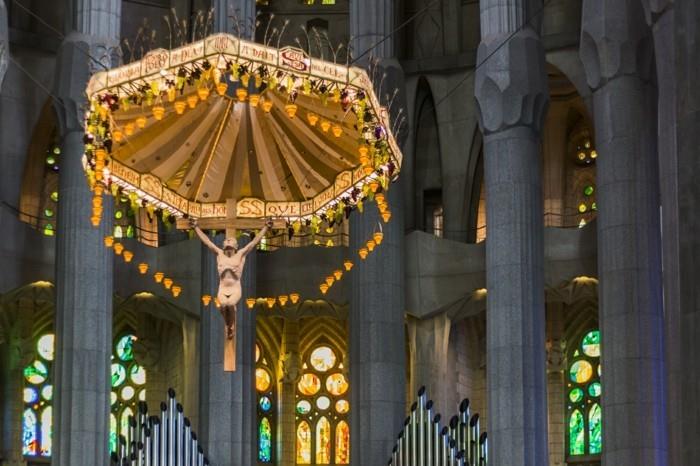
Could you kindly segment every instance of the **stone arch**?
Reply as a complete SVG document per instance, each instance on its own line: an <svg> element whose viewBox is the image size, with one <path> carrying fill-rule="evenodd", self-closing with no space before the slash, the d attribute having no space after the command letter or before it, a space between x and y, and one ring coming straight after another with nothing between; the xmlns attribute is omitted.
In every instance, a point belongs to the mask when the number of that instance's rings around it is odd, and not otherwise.
<svg viewBox="0 0 700 466"><path fill-rule="evenodd" d="M421 77L417 84L414 116L415 120L414 129L414 181L415 212L416 228L442 236L442 187L442 165L439 132L435 103L430 85L425 77Z"/></svg>

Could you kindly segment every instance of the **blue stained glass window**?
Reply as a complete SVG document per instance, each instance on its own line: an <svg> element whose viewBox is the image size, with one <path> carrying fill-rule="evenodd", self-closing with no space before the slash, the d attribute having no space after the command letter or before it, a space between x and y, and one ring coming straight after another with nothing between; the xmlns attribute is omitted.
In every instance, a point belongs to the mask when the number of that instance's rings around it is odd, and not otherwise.
<svg viewBox="0 0 700 466"><path fill-rule="evenodd" d="M23 446L22 450L24 455L34 456L38 454L39 448L37 429L37 419L36 415L32 409L25 409L23 416L23 431L22 442Z"/></svg>
<svg viewBox="0 0 700 466"><path fill-rule="evenodd" d="M24 456L41 457L50 457L52 449L52 424L53 420L52 409L50 404L52 396L51 373L51 367L54 356L54 334L44 334L38 338L35 345L37 350L36 359L28 364L24 369L24 387L23 392L24 410L22 420L22 451Z"/></svg>
<svg viewBox="0 0 700 466"><path fill-rule="evenodd" d="M266 462L271 462L271 453L272 447L271 443L272 435L271 426L269 421L267 417L265 417L260 421L259 428L259 440L258 457L259 461Z"/></svg>

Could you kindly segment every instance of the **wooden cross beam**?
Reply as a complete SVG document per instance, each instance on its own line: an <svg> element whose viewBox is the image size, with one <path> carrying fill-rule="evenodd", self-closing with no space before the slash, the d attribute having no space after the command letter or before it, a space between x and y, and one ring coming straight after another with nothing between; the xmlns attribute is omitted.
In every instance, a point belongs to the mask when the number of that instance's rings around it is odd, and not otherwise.
<svg viewBox="0 0 700 466"><path fill-rule="evenodd" d="M260 219L238 218L236 208L237 202L234 198L227 200L227 217L205 218L198 219L198 226L204 230L226 230L226 238L235 237L237 230L250 230L261 229L264 225L267 219ZM176 224L177 228L183 230L187 230L191 228L189 221L183 218L178 218ZM282 219L275 219L273 222L273 228L286 228L286 221Z"/></svg>

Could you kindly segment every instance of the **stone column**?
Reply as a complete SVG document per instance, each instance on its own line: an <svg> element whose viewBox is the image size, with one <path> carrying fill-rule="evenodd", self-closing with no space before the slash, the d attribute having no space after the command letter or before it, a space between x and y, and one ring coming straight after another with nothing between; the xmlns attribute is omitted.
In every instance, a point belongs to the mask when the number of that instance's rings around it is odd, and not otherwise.
<svg viewBox="0 0 700 466"><path fill-rule="evenodd" d="M362 54L368 51L360 60L366 60L369 56L382 58L395 57L394 36L390 36L394 25L394 2L390 0L352 0L350 4L350 35L352 39L352 58L357 59ZM381 44L373 48L376 44L386 38Z"/></svg>
<svg viewBox="0 0 700 466"><path fill-rule="evenodd" d="M411 343L415 351L414 378L414 391L410 395L409 403L415 401L416 395L415 391L422 386L426 386L428 397L434 401L436 412L441 412L445 416L450 416L457 412L457 404L450 404L451 395L455 390L456 386L449 386L447 382L448 370L448 349L451 326L451 321L445 312L437 316L422 320L412 320L409 324L409 334L413 337Z"/></svg>
<svg viewBox="0 0 700 466"><path fill-rule="evenodd" d="M255 406L254 369L255 314L247 308L245 301L248 296L255 296L256 252L252 252L247 258L243 278L243 295L238 307L237 326L236 372L225 372L223 366L225 328L223 319L213 303L202 309L200 336L200 419L199 434L203 440L205 451L212 464L224 466L249 466L256 464L255 451ZM216 257L202 245L202 293L216 296L219 281L216 268ZM219 237L217 243L221 244L223 237ZM242 239L238 244L242 247L244 243Z"/></svg>
<svg viewBox="0 0 700 466"><path fill-rule="evenodd" d="M295 419L296 399L296 387L300 374L301 365L299 351L299 322L294 318L285 318L284 322L282 342L283 346L281 358L282 370L282 378L278 384L280 397L279 406L279 418L277 434L278 441L277 450L278 466L296 466L296 423Z"/></svg>
<svg viewBox="0 0 700 466"><path fill-rule="evenodd" d="M8 31L9 27L8 22L7 9L3 0L0 0L0 89L1 89L5 74L7 70L9 62L9 48Z"/></svg>
<svg viewBox="0 0 700 466"><path fill-rule="evenodd" d="M545 369L543 246L543 208L541 174L541 131L549 98L543 48L536 28L528 21L542 3L536 0L483 0L481 4L481 25L482 39L478 52L477 63L484 63L477 69L475 89L484 141L484 172L488 234L486 243L487 309L487 357L489 432L489 462L494 466L540 466L548 463Z"/></svg>
<svg viewBox="0 0 700 466"><path fill-rule="evenodd" d="M680 434L681 406L680 383L682 375L680 325L680 263L678 230L679 226L678 209L678 162L676 144L676 84L674 20L673 0L643 0L647 19L652 28L654 44L658 93L658 119L657 117L659 192L662 212L661 219L662 244L663 296L665 323L665 346L666 350L668 446L670 465L680 465Z"/></svg>
<svg viewBox="0 0 700 466"><path fill-rule="evenodd" d="M217 32L224 32L236 35L246 39L252 39L254 33L256 17L256 0L215 0L211 3L214 10L214 30Z"/></svg>
<svg viewBox="0 0 700 466"><path fill-rule="evenodd" d="M102 239L108 232L108 221L103 221L97 229L91 225L91 196L82 167L84 131L83 127L84 109L87 104L84 91L91 72L105 68L118 59L118 42L121 2L113 0L75 0L71 5L68 21L68 34L59 50L56 73L55 106L59 121L62 140L62 160L58 191L59 197L56 244L56 311L55 315L56 355L54 370L54 449L51 463L56 466L101 466L109 463L108 443L110 392L110 363L112 336L112 253L102 245ZM109 218L109 201L106 201L104 218Z"/></svg>
<svg viewBox="0 0 700 466"><path fill-rule="evenodd" d="M700 174L700 159L696 151L700 145L700 92L698 85L700 81L700 48L698 44L700 37L700 5L695 0L675 0L675 66L677 97L677 159L678 220L680 288L679 308L680 344L680 365L684 373L680 381L680 406L683 410L679 424L680 432L678 449L680 461L672 464L686 466L700 464L700 445L697 428L699 420L696 400L700 398L700 378L690 374L696 374L699 366L697 356L700 350L700 295L697 278L700 274L700 236L700 217L697 212L697 207L700 203L700 185L697 181Z"/></svg>
<svg viewBox="0 0 700 466"><path fill-rule="evenodd" d="M602 355L603 465L633 464L641 466L666 464L667 453L663 321L658 183L658 163L656 155L656 97L649 83L653 53L649 28L645 22L641 3L637 0L584 0L580 55L585 68L588 84L592 90L598 160L597 164L599 305Z"/></svg>

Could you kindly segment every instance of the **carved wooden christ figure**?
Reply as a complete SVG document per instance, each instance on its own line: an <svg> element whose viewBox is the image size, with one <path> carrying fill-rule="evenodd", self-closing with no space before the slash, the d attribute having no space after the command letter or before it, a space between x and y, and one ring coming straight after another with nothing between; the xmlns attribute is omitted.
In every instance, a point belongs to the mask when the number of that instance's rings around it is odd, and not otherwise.
<svg viewBox="0 0 700 466"><path fill-rule="evenodd" d="M196 220L192 219L190 223L200 239L217 257L217 267L219 279L219 284L217 296L219 304L219 309L224 319L226 340L225 348L224 367L225 371L235 371L236 363L235 359L236 341L236 326L237 306L242 296L241 280L244 270L247 255L256 248L271 226L273 221L269 220L252 241L240 249L234 236L227 236L223 243L223 249L217 247L198 226Z"/></svg>

